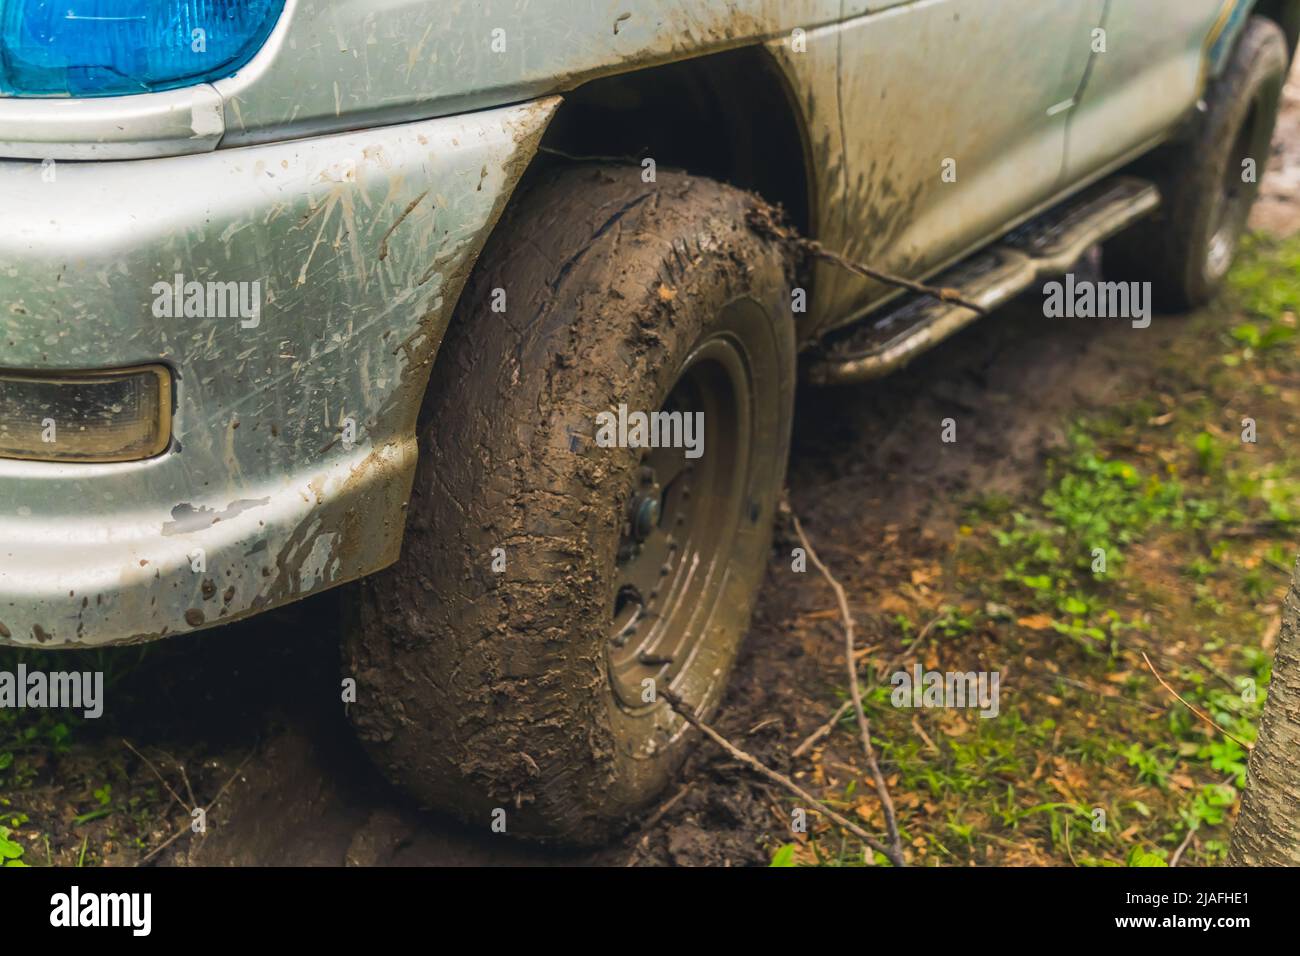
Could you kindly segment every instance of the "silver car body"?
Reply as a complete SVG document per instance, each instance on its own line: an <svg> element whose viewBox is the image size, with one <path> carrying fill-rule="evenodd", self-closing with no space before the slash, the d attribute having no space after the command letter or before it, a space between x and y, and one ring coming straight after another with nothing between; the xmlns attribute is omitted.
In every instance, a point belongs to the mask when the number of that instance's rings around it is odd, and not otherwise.
<svg viewBox="0 0 1300 956"><path fill-rule="evenodd" d="M148 460L88 465L0 459L0 642L31 647L90 646L146 640L244 617L378 570L398 558L416 454L415 423L432 365L464 280L567 92L592 79L742 46L762 46L788 79L811 158L812 231L828 246L917 277L931 274L1170 136L1193 108L1252 4L1237 0L290 0L266 46L234 77L164 93L99 99L0 99L0 368L31 370L104 368L164 362L174 373L175 410L170 447ZM260 282L265 305L256 325L220 317L156 317L153 287L179 274L194 280ZM851 321L888 300L886 289L833 271L818 272L811 324L825 327ZM955 182L939 175L947 158L958 163Z"/></svg>

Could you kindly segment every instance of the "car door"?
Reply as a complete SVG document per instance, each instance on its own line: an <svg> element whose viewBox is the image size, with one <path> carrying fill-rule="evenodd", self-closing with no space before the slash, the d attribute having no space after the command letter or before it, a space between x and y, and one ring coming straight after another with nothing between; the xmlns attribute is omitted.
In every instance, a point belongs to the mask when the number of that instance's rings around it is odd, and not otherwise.
<svg viewBox="0 0 1300 956"><path fill-rule="evenodd" d="M1071 114L1066 169L1067 178L1075 180L1091 176L1145 149L1168 133L1194 106L1201 92L1208 47L1240 0L1109 0L1102 21L1104 48L1094 52L1078 105Z"/></svg>
<svg viewBox="0 0 1300 956"><path fill-rule="evenodd" d="M841 244L851 256L911 277L926 276L999 234L1013 221L1052 199L1060 185L1068 117L1087 66L1092 32L1100 21L1105 0L847 0L840 35L840 102L845 148L846 182L841 210ZM844 319L879 301L893 290L850 276L834 277L834 310Z"/></svg>

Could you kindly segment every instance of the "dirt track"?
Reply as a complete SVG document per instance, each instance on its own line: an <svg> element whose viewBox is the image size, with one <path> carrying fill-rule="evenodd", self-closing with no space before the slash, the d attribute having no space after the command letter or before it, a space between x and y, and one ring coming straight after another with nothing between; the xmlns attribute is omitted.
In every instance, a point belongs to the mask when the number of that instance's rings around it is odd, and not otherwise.
<svg viewBox="0 0 1300 956"><path fill-rule="evenodd" d="M338 701L337 597L327 594L298 607L159 647L114 692L131 703L128 713L116 715L116 731L157 761L165 751L186 768L185 782L205 804L228 782L203 837L182 836L155 859L161 864L462 865L466 864L762 864L786 835L770 794L709 746L700 747L687 763L674 804L652 825L593 855L534 848L418 811L380 780L354 742ZM1036 299L1026 299L979 323L890 380L873 386L800 393L789 479L791 501L813 541L843 576L858 611L869 616L894 567L936 555L957 531L962 503L974 494L1016 494L1038 473L1045 454L1062 445L1070 418L1142 392L1180 323L1157 320L1143 336L1126 335L1122 324L1048 324ZM843 671L838 634L825 591L789 574L778 543L755 618L717 727L764 759L794 770L788 752L834 710ZM1256 227L1279 235L1300 228L1300 90L1293 81ZM117 735L94 740L70 757L91 777L96 761L129 759ZM946 416L959 419L962 438L955 446L930 440ZM104 862L133 863L139 852L123 845L103 852ZM53 811L77 801L49 787L42 795ZM174 827L185 818L174 805L164 817ZM181 777L165 764L164 773L179 789Z"/></svg>

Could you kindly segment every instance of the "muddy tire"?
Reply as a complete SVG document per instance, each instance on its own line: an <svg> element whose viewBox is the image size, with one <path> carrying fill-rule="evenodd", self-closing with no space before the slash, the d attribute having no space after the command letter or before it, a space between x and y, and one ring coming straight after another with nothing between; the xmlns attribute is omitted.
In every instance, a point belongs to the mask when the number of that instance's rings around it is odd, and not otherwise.
<svg viewBox="0 0 1300 956"><path fill-rule="evenodd" d="M510 206L471 277L438 358L422 417L419 460L401 562L355 590L343 660L359 683L354 725L381 769L426 806L449 810L484 829L504 809L507 833L584 844L604 841L653 800L685 756L688 728L658 691L667 686L703 716L715 711L767 563L773 519L787 460L795 378L790 265L783 251L745 227L752 196L708 180L660 171L657 184L642 182L640 169L586 166L554 172ZM618 430L597 414L628 411L703 413L703 449L608 447Z"/></svg>
<svg viewBox="0 0 1300 956"><path fill-rule="evenodd" d="M1151 281L1155 304L1164 311L1187 311L1205 304L1217 293L1232 263L1270 157L1270 146L1288 66L1287 42L1281 30L1268 19L1253 17L1248 23L1223 74L1211 84L1204 97L1206 109L1197 115L1189 138L1160 149L1140 165L1160 186L1163 202L1157 213L1104 245L1103 262L1108 279L1123 281ZM1254 182L1244 182L1243 161L1254 160Z"/></svg>

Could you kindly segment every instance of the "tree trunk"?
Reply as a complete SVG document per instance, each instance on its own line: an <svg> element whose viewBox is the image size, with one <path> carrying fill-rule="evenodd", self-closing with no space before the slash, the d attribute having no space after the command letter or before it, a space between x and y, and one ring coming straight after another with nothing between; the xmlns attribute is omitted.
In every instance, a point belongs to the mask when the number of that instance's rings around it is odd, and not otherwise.
<svg viewBox="0 0 1300 956"><path fill-rule="evenodd" d="M1233 831L1229 862L1235 865L1277 865L1300 866L1300 565L1298 561L1284 604L1282 622L1270 685L1257 740L1248 762L1248 780L1240 815Z"/></svg>

